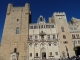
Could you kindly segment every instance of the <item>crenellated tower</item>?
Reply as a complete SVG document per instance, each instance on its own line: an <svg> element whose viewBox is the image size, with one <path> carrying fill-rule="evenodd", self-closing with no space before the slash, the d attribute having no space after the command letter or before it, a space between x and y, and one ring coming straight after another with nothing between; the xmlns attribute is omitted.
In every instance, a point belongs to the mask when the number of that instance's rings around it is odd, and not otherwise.
<svg viewBox="0 0 80 60"><path fill-rule="evenodd" d="M19 59L17 60L23 60L27 59L27 50L28 46L27 45L28 37L28 33L29 29L28 28L29 22L31 22L31 17L30 19L31 15L30 8L30 4L26 3L25 6L21 7L15 7L13 4L9 3L8 6L6 16L4 28L3 32L1 45L0 54L0 58L4 60L8 60L17 59L15 60Z"/></svg>
<svg viewBox="0 0 80 60"><path fill-rule="evenodd" d="M60 43L60 53L62 57L69 56L70 56L70 57L75 55L75 53L73 49L74 48L73 44L71 40L70 30L69 29L67 20L65 12L55 12L52 17L51 17L49 21L52 23L55 23L57 32L58 39Z"/></svg>

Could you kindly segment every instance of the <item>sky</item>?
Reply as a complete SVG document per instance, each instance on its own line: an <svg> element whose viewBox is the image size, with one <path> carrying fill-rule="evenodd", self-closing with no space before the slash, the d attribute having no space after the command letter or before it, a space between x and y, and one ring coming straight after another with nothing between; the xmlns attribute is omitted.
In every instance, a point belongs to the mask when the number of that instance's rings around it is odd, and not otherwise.
<svg viewBox="0 0 80 60"><path fill-rule="evenodd" d="M11 3L15 6L23 6L26 4L24 3L29 3L30 5L30 9L32 13L32 22L35 23L36 23L39 16L42 15L44 18L45 16L45 18L48 23L48 18L51 17L54 12L65 12L67 17L67 20L70 21L71 21L71 18L74 17L80 19L80 0L0 0L0 41L2 38L2 36L4 25L5 20L6 16L7 7L8 3Z"/></svg>

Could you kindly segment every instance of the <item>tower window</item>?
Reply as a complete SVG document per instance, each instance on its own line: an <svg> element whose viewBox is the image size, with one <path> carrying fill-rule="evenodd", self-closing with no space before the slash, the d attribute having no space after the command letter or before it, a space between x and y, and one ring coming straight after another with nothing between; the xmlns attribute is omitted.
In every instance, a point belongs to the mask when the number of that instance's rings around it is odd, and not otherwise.
<svg viewBox="0 0 80 60"><path fill-rule="evenodd" d="M19 20L20 19L17 19L17 23Z"/></svg>
<svg viewBox="0 0 80 60"><path fill-rule="evenodd" d="M63 35L63 38L66 39L66 37L67 36Z"/></svg>
<svg viewBox="0 0 80 60"><path fill-rule="evenodd" d="M36 53L36 56L38 56L38 53Z"/></svg>
<svg viewBox="0 0 80 60"><path fill-rule="evenodd" d="M14 52L17 52L17 48L14 48Z"/></svg>
<svg viewBox="0 0 80 60"><path fill-rule="evenodd" d="M78 40L78 44L80 44L80 40Z"/></svg>
<svg viewBox="0 0 80 60"><path fill-rule="evenodd" d="M20 30L18 26L16 29L16 34L19 34L19 30Z"/></svg>
<svg viewBox="0 0 80 60"><path fill-rule="evenodd" d="M32 53L30 53L30 57L32 57Z"/></svg>
<svg viewBox="0 0 80 60"><path fill-rule="evenodd" d="M76 35L72 34L72 38L75 38L75 36Z"/></svg>
<svg viewBox="0 0 80 60"><path fill-rule="evenodd" d="M64 27L61 27L62 32L64 32Z"/></svg>
<svg viewBox="0 0 80 60"><path fill-rule="evenodd" d="M50 52L50 56L52 56L52 52Z"/></svg>
<svg viewBox="0 0 80 60"><path fill-rule="evenodd" d="M55 52L56 55L58 55L58 52Z"/></svg>

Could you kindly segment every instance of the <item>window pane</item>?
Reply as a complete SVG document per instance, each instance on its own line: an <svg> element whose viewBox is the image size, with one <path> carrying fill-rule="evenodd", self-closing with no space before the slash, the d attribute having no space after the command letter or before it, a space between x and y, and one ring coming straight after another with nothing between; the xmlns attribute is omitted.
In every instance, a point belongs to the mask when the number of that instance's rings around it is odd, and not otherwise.
<svg viewBox="0 0 80 60"><path fill-rule="evenodd" d="M32 36L30 36L29 39L32 40Z"/></svg>
<svg viewBox="0 0 80 60"><path fill-rule="evenodd" d="M50 25L46 25L46 28L50 28Z"/></svg>
<svg viewBox="0 0 80 60"><path fill-rule="evenodd" d="M50 35L47 35L47 38L50 39Z"/></svg>
<svg viewBox="0 0 80 60"><path fill-rule="evenodd" d="M36 53L36 56L38 56L38 53Z"/></svg>
<svg viewBox="0 0 80 60"><path fill-rule="evenodd" d="M56 55L58 55L58 52L55 52Z"/></svg>
<svg viewBox="0 0 80 60"><path fill-rule="evenodd" d="M51 44L48 45L51 46Z"/></svg>
<svg viewBox="0 0 80 60"><path fill-rule="evenodd" d="M41 28L43 28L43 25L41 25Z"/></svg>
<svg viewBox="0 0 80 60"><path fill-rule="evenodd" d="M35 24L34 29L37 29L39 27L36 25Z"/></svg>
<svg viewBox="0 0 80 60"><path fill-rule="evenodd" d="M77 30L76 26L75 28L74 26L74 30Z"/></svg>
<svg viewBox="0 0 80 60"><path fill-rule="evenodd" d="M64 27L61 27L62 32L64 32Z"/></svg>
<svg viewBox="0 0 80 60"><path fill-rule="evenodd" d="M55 39L55 35L53 35L53 39Z"/></svg>
<svg viewBox="0 0 80 60"><path fill-rule="evenodd" d="M36 40L38 40L38 36L36 34L35 39Z"/></svg>
<svg viewBox="0 0 80 60"><path fill-rule="evenodd" d="M51 25L51 28L54 28L54 25Z"/></svg>
<svg viewBox="0 0 80 60"><path fill-rule="evenodd" d="M63 38L66 39L66 37L67 36L63 35Z"/></svg>
<svg viewBox="0 0 80 60"><path fill-rule="evenodd" d="M30 53L30 57L32 57L32 53Z"/></svg>
<svg viewBox="0 0 80 60"><path fill-rule="evenodd" d="M19 34L19 27L17 27L16 30L16 34Z"/></svg>
<svg viewBox="0 0 80 60"><path fill-rule="evenodd" d="M33 26L30 26L30 29L33 29Z"/></svg>

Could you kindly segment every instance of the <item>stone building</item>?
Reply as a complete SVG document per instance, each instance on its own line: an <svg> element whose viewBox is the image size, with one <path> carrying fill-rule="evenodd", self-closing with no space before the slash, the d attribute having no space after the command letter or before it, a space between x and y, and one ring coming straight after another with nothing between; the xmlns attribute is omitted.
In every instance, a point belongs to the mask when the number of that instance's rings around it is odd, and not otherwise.
<svg viewBox="0 0 80 60"><path fill-rule="evenodd" d="M37 21L37 23L31 23L31 17L30 4L26 3L25 6L21 7L16 7L12 4L11 3L9 4L8 5L6 16L4 27L1 43L0 50L0 60L27 60L44 59L59 59L61 57L65 58L66 56L71 57L75 55L75 52L77 56L78 55L80 54L80 53L78 54L78 53L79 49L77 49L78 51L77 52L74 51L74 47L79 47L80 45L80 20L76 18L72 18L71 22L69 22L68 24L67 19L65 12L57 12L53 13L52 17L49 17L49 22L46 22L45 18L41 15L39 17Z"/></svg>

